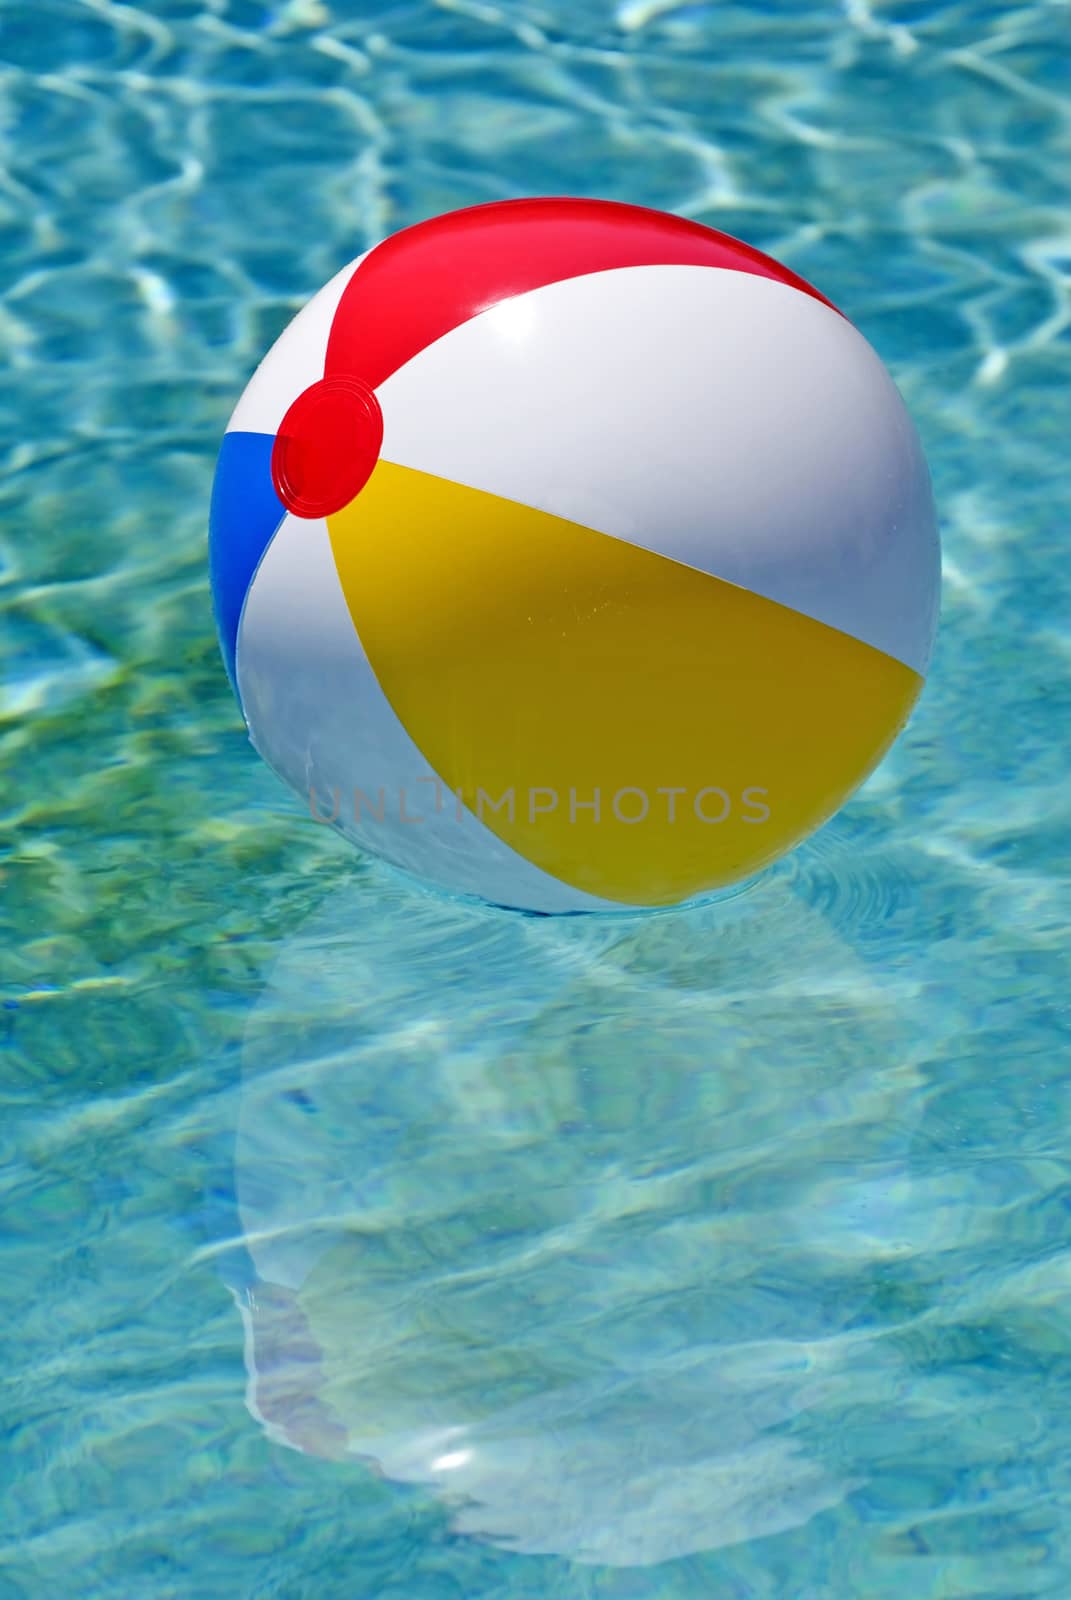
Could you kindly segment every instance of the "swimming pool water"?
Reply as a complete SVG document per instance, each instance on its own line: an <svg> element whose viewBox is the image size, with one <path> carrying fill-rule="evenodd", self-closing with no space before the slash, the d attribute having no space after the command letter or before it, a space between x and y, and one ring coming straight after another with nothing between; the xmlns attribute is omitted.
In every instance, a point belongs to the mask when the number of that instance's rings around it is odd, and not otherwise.
<svg viewBox="0 0 1071 1600"><path fill-rule="evenodd" d="M1016 1597L1071 1593L1071 1209L1068 967L1071 673L1067 501L1071 12L1067 4L533 0L379 4L345 0L0 0L0 660L0 1600L201 1597L295 1600L672 1600ZM206 576L206 510L218 435L252 367L307 294L383 233L448 207L539 191L602 195L683 211L778 255L848 311L890 366L918 423L933 469L946 555L942 630L930 683L906 737L843 816L744 894L699 911L611 921L529 919L447 903L358 857L300 810L248 748L215 646Z"/></svg>

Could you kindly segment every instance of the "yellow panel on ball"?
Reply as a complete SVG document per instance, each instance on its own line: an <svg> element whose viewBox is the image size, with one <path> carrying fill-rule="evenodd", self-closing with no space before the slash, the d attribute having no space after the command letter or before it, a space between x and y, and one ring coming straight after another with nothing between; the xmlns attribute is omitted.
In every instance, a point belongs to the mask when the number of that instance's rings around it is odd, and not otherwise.
<svg viewBox="0 0 1071 1600"><path fill-rule="evenodd" d="M624 904L658 906L732 883L768 864L831 815L882 757L906 719L923 683L919 674L881 651L780 604L640 547L515 502L380 459L360 496L327 520L338 573L354 625L388 701L434 771L495 834L540 868L578 889Z"/></svg>

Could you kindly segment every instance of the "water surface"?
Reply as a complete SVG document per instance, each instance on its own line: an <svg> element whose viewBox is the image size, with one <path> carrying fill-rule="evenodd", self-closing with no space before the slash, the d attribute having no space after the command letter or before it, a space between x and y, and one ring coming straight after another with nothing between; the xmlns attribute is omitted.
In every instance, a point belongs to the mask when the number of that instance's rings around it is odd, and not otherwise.
<svg viewBox="0 0 1071 1600"><path fill-rule="evenodd" d="M1071 1592L1071 1248L1067 970L1071 682L1066 472L1071 164L1066 3L679 4L672 0L262 4L247 0L0 0L0 656L0 1097L1 1600L242 1596L286 1600L631 1600L1017 1597ZM206 580L206 506L218 437L251 368L303 300L344 263L390 230L454 206L534 191L602 195L682 211L777 254L850 314L888 363L916 418L933 468L946 556L942 631L930 683L905 739L843 816L741 898L681 915L558 922L474 910L423 894L315 826L250 752L217 655Z"/></svg>

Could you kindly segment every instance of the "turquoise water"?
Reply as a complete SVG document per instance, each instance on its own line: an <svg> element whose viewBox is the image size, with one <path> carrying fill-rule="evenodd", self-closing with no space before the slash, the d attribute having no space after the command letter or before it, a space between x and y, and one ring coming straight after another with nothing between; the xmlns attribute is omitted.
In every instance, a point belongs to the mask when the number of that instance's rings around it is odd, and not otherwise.
<svg viewBox="0 0 1071 1600"><path fill-rule="evenodd" d="M1066 3L681 4L673 0L263 4L248 0L0 0L0 496L0 995L0 1600L244 1596L251 1600L696 1600L1067 1596L1071 1591L1071 1072L1068 1065L1071 641L1067 516L1071 14ZM682 211L774 252L848 310L890 366L917 420L933 469L945 549L944 619L931 680L906 737L843 816L742 896L685 914L565 923L476 910L421 894L312 823L250 751L215 648L206 575L206 512L217 439L251 368L308 293L384 232L455 205L548 190L603 195Z"/></svg>

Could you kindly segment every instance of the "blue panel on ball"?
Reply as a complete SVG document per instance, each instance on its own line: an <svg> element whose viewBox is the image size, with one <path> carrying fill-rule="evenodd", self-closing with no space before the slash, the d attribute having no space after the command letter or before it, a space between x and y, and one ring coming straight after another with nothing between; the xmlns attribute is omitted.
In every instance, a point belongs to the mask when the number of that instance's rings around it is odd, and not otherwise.
<svg viewBox="0 0 1071 1600"><path fill-rule="evenodd" d="M286 512L274 490L270 468L275 435L238 431L225 433L218 461L211 500L209 546L211 587L221 649L231 682L237 694L235 657L239 624L245 597L258 564Z"/></svg>

